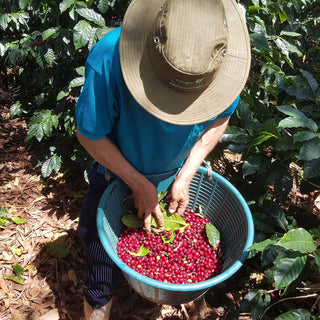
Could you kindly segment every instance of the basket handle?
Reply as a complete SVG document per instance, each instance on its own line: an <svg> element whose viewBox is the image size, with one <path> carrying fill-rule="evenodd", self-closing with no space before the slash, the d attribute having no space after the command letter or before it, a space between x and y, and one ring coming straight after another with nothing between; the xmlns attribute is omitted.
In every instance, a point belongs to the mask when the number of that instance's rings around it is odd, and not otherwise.
<svg viewBox="0 0 320 320"><path fill-rule="evenodd" d="M207 170L207 175L210 180L212 177L212 167L210 161L203 160L203 162Z"/></svg>

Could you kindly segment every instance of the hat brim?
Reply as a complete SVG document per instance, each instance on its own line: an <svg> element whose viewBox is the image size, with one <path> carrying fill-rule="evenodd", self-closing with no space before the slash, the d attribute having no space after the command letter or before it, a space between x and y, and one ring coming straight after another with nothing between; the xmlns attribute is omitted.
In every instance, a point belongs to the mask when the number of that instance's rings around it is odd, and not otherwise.
<svg viewBox="0 0 320 320"><path fill-rule="evenodd" d="M137 102L148 112L161 120L178 125L189 125L204 122L217 116L227 109L236 99L244 87L246 83L250 69L251 54L249 37L246 24L240 9L234 0L222 0L225 10L229 33L227 53L211 84L201 93L194 94L179 92L164 84L153 70L150 60L146 43L154 21L165 0L133 0L127 10L124 19L120 37L120 62L124 80L129 90Z"/></svg>

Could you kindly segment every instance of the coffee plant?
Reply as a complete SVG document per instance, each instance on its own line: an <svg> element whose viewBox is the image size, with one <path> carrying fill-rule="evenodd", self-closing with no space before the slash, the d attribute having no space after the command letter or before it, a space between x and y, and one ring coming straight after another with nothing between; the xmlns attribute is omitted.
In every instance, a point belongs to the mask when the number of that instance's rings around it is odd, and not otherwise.
<svg viewBox="0 0 320 320"><path fill-rule="evenodd" d="M319 131L320 77L320 38L319 20L320 7L317 1L267 1L251 0L242 2L246 9L252 49L252 63L250 76L236 115L222 138L225 148L235 153L241 154L241 171L229 177L249 202L254 217L255 229L255 243L251 248L250 261L259 262L260 268L255 274L254 284L246 296L240 310L249 310L253 319L267 318L268 312L273 311L275 319L316 319L320 308L318 296L319 288L307 293L301 284L319 275L320 265L320 254L318 249L320 232L316 223L307 223L301 217L304 213L291 203L298 189L307 194L320 189L320 135ZM296 305L312 307L287 310L283 306L287 299L297 300ZM277 311L284 314L276 317ZM306 303L309 298L312 302Z"/></svg>
<svg viewBox="0 0 320 320"><path fill-rule="evenodd" d="M304 218L306 209L296 204L297 193L315 195L320 188L320 108L320 6L318 0L241 0L240 4L246 13L252 50L252 62L250 75L245 89L241 95L241 102L220 142L224 150L241 155L241 161L235 169L226 170L224 174L241 192L250 205L255 220L255 243L252 247L247 263L255 267L250 288L239 310L250 311L253 319L266 319L271 311L273 319L315 319L319 314L320 307L318 296L320 289L303 286L319 275L320 264L319 243L320 233L317 225ZM71 170L70 162L87 164L88 158L76 141L74 109L84 80L84 65L90 49L102 37L120 24L129 0L59 0L0 0L0 83L2 87L9 87L11 92L20 91L18 98L12 97L11 117L23 117L27 120L29 129L25 142L35 147L41 147L42 175L47 177L61 170ZM295 309L287 301L297 301Z"/></svg>
<svg viewBox="0 0 320 320"><path fill-rule="evenodd" d="M73 0L54 1L50 0L0 0L0 28L1 32L0 47L0 60L1 86L18 86L20 93L19 101L15 101L10 111L11 117L22 115L28 119L29 129L25 142L44 146L43 158L39 159L42 164L42 173L44 177L59 171L62 164L71 160L84 161L86 156L77 145L75 137L76 124L74 115L75 105L84 81L84 64L89 51L96 42L111 30L120 24L123 12L127 6L127 1L89 0L85 1Z"/></svg>

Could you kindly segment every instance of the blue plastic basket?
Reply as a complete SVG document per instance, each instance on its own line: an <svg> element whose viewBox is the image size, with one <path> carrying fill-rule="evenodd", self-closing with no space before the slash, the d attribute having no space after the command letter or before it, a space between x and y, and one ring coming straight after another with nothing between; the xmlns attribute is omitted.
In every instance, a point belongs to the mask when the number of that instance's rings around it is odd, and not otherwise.
<svg viewBox="0 0 320 320"><path fill-rule="evenodd" d="M176 284L166 283L146 277L135 271L123 262L117 255L117 247L118 237L123 227L121 217L129 211L123 200L132 192L119 178L112 182L105 191L99 203L97 218L97 226L100 239L105 249L111 258L122 271L128 282L136 292L148 300L161 304L177 305L197 299L207 292L212 287L224 281L237 272L242 265L248 254L247 248L253 243L254 229L251 213L245 201L239 192L233 185L220 175L213 171L209 178L207 168L201 166L191 182L189 193L190 199L188 207L194 210L201 206L204 214L220 231L224 263L221 273L210 279L202 282L190 284ZM157 187L159 191L166 190L174 178L176 172L171 172L164 175L149 176L149 178Z"/></svg>

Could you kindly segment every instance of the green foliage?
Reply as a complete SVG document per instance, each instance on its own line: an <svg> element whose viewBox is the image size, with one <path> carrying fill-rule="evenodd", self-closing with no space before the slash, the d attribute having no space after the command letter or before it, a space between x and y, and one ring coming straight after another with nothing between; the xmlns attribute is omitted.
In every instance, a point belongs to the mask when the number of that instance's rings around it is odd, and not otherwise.
<svg viewBox="0 0 320 320"><path fill-rule="evenodd" d="M304 178L308 179L320 176L319 165L320 154L319 149L319 111L320 92L318 83L320 78L320 64L319 59L315 59L314 53L320 51L319 28L320 21L315 8L316 1L306 1L300 2L292 1L245 1L245 5L247 9L247 21L249 28L253 55L251 72L246 90L242 95L242 102L237 112L237 119L227 130L223 140L231 151L242 153L244 161L243 174L255 182L258 174L265 182L264 177L272 174L277 169L277 165L271 165L271 161L278 160L287 168L291 161L301 166ZM289 179L282 180L279 175L275 182L279 181L278 189L289 189ZM260 188L267 189L266 183Z"/></svg>
<svg viewBox="0 0 320 320"><path fill-rule="evenodd" d="M18 265L14 265L13 268L14 271L17 276L22 276L24 272L24 270L22 266Z"/></svg>
<svg viewBox="0 0 320 320"><path fill-rule="evenodd" d="M23 224L25 224L27 221L21 218L14 216L10 216L8 211L6 208L2 207L0 207L0 226L4 226L8 225L11 222L18 225Z"/></svg>
<svg viewBox="0 0 320 320"><path fill-rule="evenodd" d="M295 281L302 278L305 275L303 274L308 262L308 253L314 253L317 248L316 244L310 233L302 228L290 230L282 236L275 236L271 239L267 239L261 242L255 243L249 248L258 252L262 252L261 257L261 264L267 267L271 266L270 273L275 283L275 288L278 289L283 288L285 291L290 289L290 285Z"/></svg>
<svg viewBox="0 0 320 320"><path fill-rule="evenodd" d="M75 132L76 128L74 115L76 102L84 82L84 63L89 52L96 42L113 29L121 24L121 19L129 1L125 0L94 0L89 1L71 0L56 1L48 0L43 1L35 0L6 1L0 0L0 31L2 36L0 42L0 71L2 75L3 84L15 84L21 92L21 97L10 109L10 117L25 116L28 120L29 129L26 142L34 144L46 141L46 146L54 146L57 150L57 155L52 158L50 148L43 150L43 159L38 160L45 164L42 172L44 177L48 177L52 173L60 170L61 165L68 159L82 161L87 159L71 146L76 144Z"/></svg>
<svg viewBox="0 0 320 320"><path fill-rule="evenodd" d="M52 134L53 130L57 128L58 124L58 116L53 114L52 114L51 110L43 110L39 111L36 111L32 117L31 118L29 124L29 130L27 136L25 140L27 143L31 138L35 137L39 142L45 137L50 137Z"/></svg>
<svg viewBox="0 0 320 320"><path fill-rule="evenodd" d="M313 317L310 313L310 312L304 309L296 309L287 312L277 317L275 320L297 320L295 319L305 320L316 319L316 317Z"/></svg>
<svg viewBox="0 0 320 320"><path fill-rule="evenodd" d="M19 284L23 285L23 279L20 277L18 276L8 275L4 277L7 278L5 279L11 280Z"/></svg>
<svg viewBox="0 0 320 320"><path fill-rule="evenodd" d="M252 319L259 319L271 302L268 295L261 287L278 291L283 295L289 295L308 278L319 274L319 253L317 249L319 235L317 229L310 230L299 226L297 221L290 211L284 209L293 185L303 180L316 190L320 180L320 135L319 131L320 115L319 109L320 105L320 30L319 7L316 0L307 0L301 1L245 0L241 2L246 9L246 17L249 30L252 50L252 66L247 85L241 96L241 102L230 124L222 138L223 145L232 152L241 154L243 162L239 176L235 178L230 174L230 179L239 189L249 203L254 219L256 240L248 257L255 259L259 257L265 280L264 284L253 288L244 299L242 307L251 312ZM310 313L302 308L284 314L276 319L312 319Z"/></svg>
<svg viewBox="0 0 320 320"><path fill-rule="evenodd" d="M22 266L18 265L13 265L13 270L15 274L16 275L7 275L5 278L13 281L19 284L23 285L24 282L22 276L24 273L24 268Z"/></svg>
<svg viewBox="0 0 320 320"><path fill-rule="evenodd" d="M18 225L21 224L25 224L27 221L24 219L17 217L12 217L11 220L12 222Z"/></svg>
<svg viewBox="0 0 320 320"><path fill-rule="evenodd" d="M253 320L259 319L262 315L264 310L270 303L271 299L269 294L266 294L264 290L260 289L259 290L253 291L249 293L245 296L244 302L246 305L245 307L251 310L251 316Z"/></svg>
<svg viewBox="0 0 320 320"><path fill-rule="evenodd" d="M160 228L167 231L173 231L177 229L181 230L182 231L188 225L182 217L176 214L171 214L166 211L163 211L164 225ZM155 226L157 227L158 225L156 224Z"/></svg>
<svg viewBox="0 0 320 320"><path fill-rule="evenodd" d="M52 172L52 171L59 172L61 165L61 158L55 154L52 156L44 162L41 169L42 175L45 178L50 176Z"/></svg>

